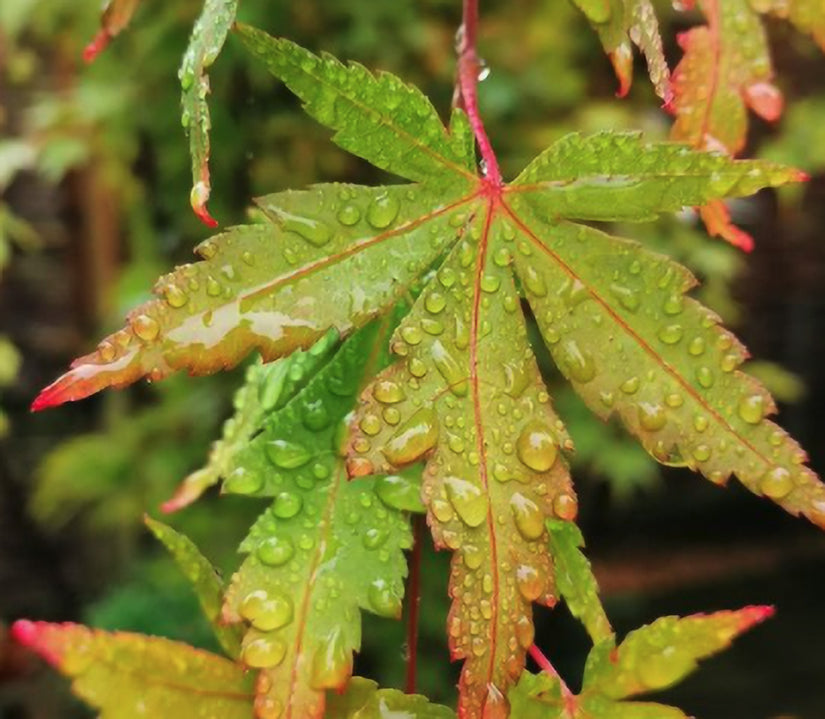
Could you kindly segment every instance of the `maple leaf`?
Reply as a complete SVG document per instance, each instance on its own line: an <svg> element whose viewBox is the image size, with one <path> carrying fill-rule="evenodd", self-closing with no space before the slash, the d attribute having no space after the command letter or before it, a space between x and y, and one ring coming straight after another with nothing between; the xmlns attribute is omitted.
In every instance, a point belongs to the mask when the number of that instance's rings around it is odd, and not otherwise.
<svg viewBox="0 0 825 719"><path fill-rule="evenodd" d="M340 449L344 419L353 408L364 377L387 362L387 329L373 324L355 333L284 407L267 415L260 433L242 450L235 454L223 491L274 498L273 504L257 521L240 547L248 556L233 577L225 599L223 619L230 622L248 621L251 626L244 639L241 660L248 666L262 670L257 683L256 710L261 717L275 713L284 719L311 718L324 716L324 690L343 688L352 673L352 652L360 647L360 608L387 617L400 617L406 565L402 550L412 547L412 536L403 509L409 505L409 493L418 491L418 485L401 477L380 477L349 483Z"/></svg>
<svg viewBox="0 0 825 719"><path fill-rule="evenodd" d="M131 312L130 322L40 395L36 409L149 376L156 380L179 368L202 374L234 364L254 348L269 360L313 343L332 327L344 336L386 312L423 276L428 282L392 338L397 359L364 392L349 447L348 471L354 475L388 473L419 460L427 461L422 489L435 542L452 550L450 640L454 657L464 658L458 713L465 718L505 710L504 695L520 674L533 636L531 604L555 602L552 558L545 539L545 518L574 519L577 505L561 450L573 447L552 407L527 338L522 302L527 302L556 364L587 403L603 419L615 413L659 462L691 466L719 484L735 473L750 490L772 498L789 511L825 525L825 489L804 463L801 448L766 418L775 408L762 386L738 370L746 351L710 312L685 295L696 282L681 266L632 242L612 237L576 221L649 221L657 215L799 179L799 172L778 166L696 151L675 143L645 144L637 134L570 135L552 145L507 186L475 173L472 136L465 114L455 110L448 131L424 96L396 78L305 51L294 44L242 26L240 37L303 101L307 112L334 130L337 144L414 184L373 188L350 185L322 185L259 199L268 221L230 230L200 245L203 262L179 268L158 283L160 298ZM224 490L272 495L281 492L268 476L281 450L267 456L257 437L250 451L239 454ZM267 525L263 519L247 544L250 578ZM239 617L248 586L237 583L229 611ZM305 450L319 441L308 423L295 439ZM349 669L342 659L333 673L337 682ZM348 660L352 639L348 634L341 656ZM264 645L280 659L281 645Z"/></svg>
<svg viewBox="0 0 825 719"><path fill-rule="evenodd" d="M219 224L209 213L207 205L211 192L209 164L211 119L207 99L210 92L210 84L207 72L221 51L236 16L239 0L204 0L203 7L194 27L178 73L182 91L181 98L182 111L181 122L189 137L193 186L190 193L190 203L196 215L209 227L215 227ZM108 0L101 15L101 29L84 50L84 59L89 63L128 25L141 0Z"/></svg>
<svg viewBox="0 0 825 719"><path fill-rule="evenodd" d="M679 682L697 668L697 662L726 648L736 636L773 615L772 607L754 606L735 611L722 611L707 615L700 614L682 618L673 616L659 618L652 623L629 633L617 648L616 639L598 596L598 587L587 560L580 550L583 542L579 529L570 522L551 519L548 523L549 540L555 556L557 584L573 615L584 623L594 644L587 658L581 692L575 696L540 652L537 660L546 666L539 676L524 671L517 685L509 692L512 716L522 719L688 719L687 715L677 708L654 703L626 701L630 697L665 689Z"/></svg>
<svg viewBox="0 0 825 719"><path fill-rule="evenodd" d="M145 524L172 555L181 571L191 584L198 598L202 611L208 620L219 643L228 656L235 658L239 656L241 635L237 627L227 626L220 621L224 590L224 583L214 568L189 538L170 527L149 517L145 517Z"/></svg>
<svg viewBox="0 0 825 719"><path fill-rule="evenodd" d="M344 694L331 693L329 699L325 719L389 719L455 719L455 713L448 708L431 703L423 696L403 693L393 689L380 689L375 682L355 676L349 683Z"/></svg>
<svg viewBox="0 0 825 719"><path fill-rule="evenodd" d="M654 8L650 0L573 0L594 27L612 63L620 84L618 95L622 97L628 94L632 83L633 53L631 42L640 48L646 59L649 75L657 94L668 106L672 99L669 69L663 53L662 41Z"/></svg>
<svg viewBox="0 0 825 719"><path fill-rule="evenodd" d="M264 420L269 413L281 407L295 395L328 359L338 340L337 332L331 330L306 352L298 350L287 357L268 364L258 362L248 367L243 385L237 390L233 399L234 414L224 424L222 437L212 444L207 464L186 477L172 498L163 504L162 510L166 512L177 511L197 500L207 489L226 477L234 457L262 428Z"/></svg>
<svg viewBox="0 0 825 719"><path fill-rule="evenodd" d="M240 665L221 657L172 640L123 632L105 632L74 624L57 624L20 620L12 627L12 635L20 643L34 650L64 674L72 678L74 693L100 711L103 718L136 719L143 717L177 717L181 719L249 719L252 711L252 682Z"/></svg>

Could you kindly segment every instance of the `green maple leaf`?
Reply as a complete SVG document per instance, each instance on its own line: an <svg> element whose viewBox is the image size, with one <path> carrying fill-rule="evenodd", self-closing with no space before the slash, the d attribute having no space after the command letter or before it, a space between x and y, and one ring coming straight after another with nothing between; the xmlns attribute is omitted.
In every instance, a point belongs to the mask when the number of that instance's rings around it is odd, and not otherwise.
<svg viewBox="0 0 825 719"><path fill-rule="evenodd" d="M773 615L773 608L763 606L747 607L738 611L723 611L708 615L695 615L683 618L671 616L662 618L628 634L619 645L598 597L598 587L587 560L580 550L583 543L581 533L573 523L550 519L548 523L549 539L556 563L556 583L572 614L584 623L594 644L586 662L582 690L575 696L552 669L537 676L525 671L509 694L512 716L522 719L688 719L687 715L677 708L654 703L627 701L631 697L668 688L679 682L695 670L699 661L725 649L736 636Z"/></svg>
<svg viewBox="0 0 825 719"><path fill-rule="evenodd" d="M412 546L411 532L402 509L417 485L400 477L377 477L349 483L341 451L343 421L351 411L365 375L386 364L387 329L373 324L355 333L293 399L265 419L260 433L242 450L234 455L223 491L275 498L271 507L260 517L240 547L248 556L232 579L226 595L223 617L228 623L246 620L249 624L240 658L248 666L262 670L257 683L256 707L259 715L292 719L324 716L324 690L344 688L352 672L352 652L360 647L360 608L386 617L400 617L406 564L402 551Z"/></svg>
<svg viewBox="0 0 825 719"><path fill-rule="evenodd" d="M393 689L381 689L372 681L355 676L349 683L346 690L343 694L330 693L325 719L455 719L455 712L445 707L431 703L423 696L403 693Z"/></svg>
<svg viewBox="0 0 825 719"><path fill-rule="evenodd" d="M139 719L143 717L178 717L182 719L247 719L251 716L253 696L251 679L238 664L219 656L167 639L122 632L104 632L73 624L55 624L23 621L14 624L13 636L21 643L31 648L72 679L74 692L86 702L99 710L101 719Z"/></svg>
<svg viewBox="0 0 825 719"><path fill-rule="evenodd" d="M653 456L665 464L690 466L719 484L735 473L751 491L772 498L789 511L825 525L825 490L805 463L800 446L766 418L775 408L764 388L739 370L746 351L710 312L685 295L696 282L687 270L665 257L575 221L647 221L657 215L799 179L790 168L693 151L676 143L645 144L637 134L571 135L554 144L505 187L475 173L470 130L464 114L456 111L447 130L426 98L390 74L375 75L244 27L240 37L304 101L307 112L335 130L337 144L414 184L374 188L349 185L322 185L261 198L266 223L232 229L200 245L201 262L179 268L158 282L159 299L131 312L128 327L110 337L37 398L36 409L148 376L156 380L179 368L202 374L234 364L254 348L269 360L313 343L332 327L344 336L390 310L417 280L438 268L395 333L391 346L398 359L364 392L349 448L348 470L353 476L385 472L427 459L422 491L436 543L454 550L449 632L453 657L464 659L458 714L467 717L503 706L504 694L521 673L532 636L531 603L552 604L556 598L551 554L544 539L546 518L574 519L577 505L561 450L573 447L552 407L527 339L522 303L529 305L556 364L593 411L605 418L615 413ZM254 493L278 491L267 478L274 459L252 449L224 487ZM315 443L310 425L299 442Z"/></svg>

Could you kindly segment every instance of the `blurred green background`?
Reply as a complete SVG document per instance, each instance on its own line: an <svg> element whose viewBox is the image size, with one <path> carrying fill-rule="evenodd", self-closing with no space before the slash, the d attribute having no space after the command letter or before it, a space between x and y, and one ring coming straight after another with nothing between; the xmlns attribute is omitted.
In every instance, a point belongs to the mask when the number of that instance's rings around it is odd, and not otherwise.
<svg viewBox="0 0 825 719"><path fill-rule="evenodd" d="M176 72L201 1L145 2L129 28L88 68L79 58L98 26L99 0L8 0L0 3L0 560L0 719L45 719L89 716L70 696L64 682L6 641L5 628L18 617L73 621L166 635L210 647L210 637L186 584L141 524L185 475L203 463L243 375L238 371L207 378L175 377L156 386L144 384L34 416L27 409L34 395L148 295L155 278L176 263L190 261L192 247L210 234L189 211L189 158L180 118ZM686 613L774 602L780 614L663 698L704 719L821 719L825 714L825 613L825 536L735 486L723 491L684 471L660 469L617 428L592 420L543 356L543 370L578 448L573 463L582 508L581 523L609 611L620 633L667 613ZM705 235L690 213L646 226L615 228L685 262L705 282L697 294L737 330L758 360L750 365L782 402L780 421L810 450L814 469L825 469L825 334L825 200L825 59L811 42L778 22L769 26L779 77L790 108L776 127L753 121L748 154L796 164L815 176L807 186L734 203L734 218L756 237L756 250L748 257ZM594 33L566 0L490 0L483 2L480 50L491 71L480 90L483 112L506 175L510 175L565 131L640 128L652 138L666 138L669 125L637 60L635 85L628 99L615 99L616 81ZM245 221L251 196L321 181L384 182L382 174L331 145L328 132L303 115L292 97L230 40L211 72L213 213L223 226ZM391 71L422 87L447 116L454 79L453 35L461 14L458 0L301 0L245 0L240 19L308 46ZM447 556L425 549L419 687L436 700L452 703L457 666L449 666L445 639ZM254 501L210 496L171 520L228 573L238 563L234 549L263 505ZM368 616L358 670L388 685L403 685L404 625ZM583 631L561 610L539 611L537 640L575 688L588 646ZM699 20L658 1L671 68L679 58L675 34Z"/></svg>

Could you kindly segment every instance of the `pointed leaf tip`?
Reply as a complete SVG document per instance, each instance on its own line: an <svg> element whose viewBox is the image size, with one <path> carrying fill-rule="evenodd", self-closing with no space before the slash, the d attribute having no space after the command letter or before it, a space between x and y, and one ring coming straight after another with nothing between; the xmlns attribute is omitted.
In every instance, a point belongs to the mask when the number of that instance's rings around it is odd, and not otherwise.
<svg viewBox="0 0 825 719"><path fill-rule="evenodd" d="M33 622L29 620L24 619L14 622L11 628L11 636L13 640L22 646L36 653L53 666L59 666L60 662L60 656L49 648L45 643L41 642L42 632L43 628L49 626L45 623L41 622Z"/></svg>
<svg viewBox="0 0 825 719"><path fill-rule="evenodd" d="M207 203L211 193L211 188L208 180L201 180L193 186L190 195L190 203L194 212L205 225L210 228L216 228L219 224L217 220L212 217L207 207Z"/></svg>
<svg viewBox="0 0 825 719"><path fill-rule="evenodd" d="M85 63L91 64L96 58L108 45L112 38L111 34L105 29L101 29L85 47L82 56Z"/></svg>

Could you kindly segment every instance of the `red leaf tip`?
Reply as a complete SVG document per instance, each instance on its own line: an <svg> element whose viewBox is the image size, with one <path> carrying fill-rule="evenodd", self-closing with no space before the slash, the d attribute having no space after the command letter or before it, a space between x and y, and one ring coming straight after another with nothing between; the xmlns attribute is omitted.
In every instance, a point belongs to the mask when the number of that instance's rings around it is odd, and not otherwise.
<svg viewBox="0 0 825 719"><path fill-rule="evenodd" d="M19 644L26 647L33 647L36 642L38 633L35 623L29 620L22 619L15 622L11 628L11 637Z"/></svg>
<svg viewBox="0 0 825 719"><path fill-rule="evenodd" d="M87 46L83 49L83 60L87 63L93 62L96 58L108 45L112 37L107 30L101 29Z"/></svg>
<svg viewBox="0 0 825 719"><path fill-rule="evenodd" d="M190 203L194 212L207 227L213 228L217 227L219 223L210 214L206 205L210 195L211 189L207 181L201 180L192 187L190 194Z"/></svg>
<svg viewBox="0 0 825 719"><path fill-rule="evenodd" d="M30 409L33 412L38 412L64 403L67 399L64 395L62 388L57 383L53 383L41 391L31 404Z"/></svg>
<svg viewBox="0 0 825 719"><path fill-rule="evenodd" d="M776 611L775 607L770 605L753 605L742 608L739 613L741 617L741 630L744 631L775 616Z"/></svg>

